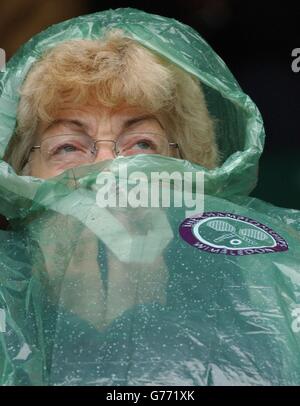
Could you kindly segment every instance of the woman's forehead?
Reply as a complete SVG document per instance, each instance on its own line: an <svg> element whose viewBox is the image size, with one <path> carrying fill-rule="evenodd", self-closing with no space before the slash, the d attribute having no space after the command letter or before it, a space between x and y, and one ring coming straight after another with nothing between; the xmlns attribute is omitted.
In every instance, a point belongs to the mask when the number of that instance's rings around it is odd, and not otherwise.
<svg viewBox="0 0 300 406"><path fill-rule="evenodd" d="M123 105L116 108L111 108L100 106L90 105L92 106L65 106L55 113L50 121L39 123L38 132L40 134L51 131L52 129L65 127L81 129L87 131L95 131L100 126L106 127L107 126L115 127L116 130L124 129L143 124L159 126L163 129L163 127L160 121L156 115L141 107L135 107Z"/></svg>
<svg viewBox="0 0 300 406"><path fill-rule="evenodd" d="M104 106L98 103L92 104L84 104L80 105L72 104L63 104L58 108L51 114L51 121L62 119L72 119L73 117L82 118L107 118L105 117L114 118L119 118L124 120L144 115L155 116L155 114L152 114L148 109L141 106L132 106L124 104L119 105L114 107L110 107Z"/></svg>

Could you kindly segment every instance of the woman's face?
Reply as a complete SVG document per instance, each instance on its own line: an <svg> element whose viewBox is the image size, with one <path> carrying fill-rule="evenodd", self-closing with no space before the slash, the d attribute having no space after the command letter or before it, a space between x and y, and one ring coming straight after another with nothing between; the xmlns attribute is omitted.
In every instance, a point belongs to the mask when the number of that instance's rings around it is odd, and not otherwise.
<svg viewBox="0 0 300 406"><path fill-rule="evenodd" d="M130 155L138 153L152 153L152 138L157 137L164 149L167 145L167 153L162 152L163 155L169 155L166 133L158 117L140 108L124 106L115 109L95 105L82 107L63 107L50 123L39 123L35 145L43 148L36 148L32 150L29 161L30 169L30 175L41 178L53 177L72 167L98 162L104 160L116 158L115 140L120 155ZM95 144L93 141L100 141ZM144 136L143 140L140 135Z"/></svg>

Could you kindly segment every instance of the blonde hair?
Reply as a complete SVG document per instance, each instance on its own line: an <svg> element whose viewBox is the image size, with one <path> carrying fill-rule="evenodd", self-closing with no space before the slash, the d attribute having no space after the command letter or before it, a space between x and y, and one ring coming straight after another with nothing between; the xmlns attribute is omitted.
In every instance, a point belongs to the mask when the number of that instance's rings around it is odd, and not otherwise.
<svg viewBox="0 0 300 406"><path fill-rule="evenodd" d="M86 105L91 99L106 107L116 107L123 103L131 106L142 107L163 117L167 126L167 131L179 145L182 157L208 168L214 168L218 162L218 150L215 138L213 120L208 113L203 92L198 79L125 35L121 30L115 30L107 33L104 38L97 40L68 40L47 51L41 59L33 65L20 91L21 95L17 113L17 127L6 154L7 160L18 173L25 174L22 170L32 148L39 121L50 121L60 107L66 103L74 105Z"/></svg>

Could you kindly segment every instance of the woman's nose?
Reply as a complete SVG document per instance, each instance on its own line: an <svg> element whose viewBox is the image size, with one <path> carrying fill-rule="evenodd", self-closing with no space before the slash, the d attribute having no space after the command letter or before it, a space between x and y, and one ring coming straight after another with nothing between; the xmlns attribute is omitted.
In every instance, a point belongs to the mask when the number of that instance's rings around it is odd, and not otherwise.
<svg viewBox="0 0 300 406"><path fill-rule="evenodd" d="M95 163L98 162L105 160L112 159L116 158L115 147L115 145L113 141L108 140L98 141L95 146Z"/></svg>

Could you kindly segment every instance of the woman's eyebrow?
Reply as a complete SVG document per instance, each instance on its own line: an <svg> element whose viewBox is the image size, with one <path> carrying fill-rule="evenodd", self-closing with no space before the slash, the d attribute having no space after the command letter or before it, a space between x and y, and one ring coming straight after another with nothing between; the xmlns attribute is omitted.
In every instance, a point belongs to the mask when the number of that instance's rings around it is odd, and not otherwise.
<svg viewBox="0 0 300 406"><path fill-rule="evenodd" d="M82 129L86 131L88 130L88 125L85 123L76 119L67 119L63 118L61 119L56 119L52 121L49 125L44 131L44 133L48 131L54 127L59 125L63 125L67 127L72 127L76 126L77 128ZM152 114L144 114L137 117L130 118L123 123L122 128L124 130L126 130L145 121L148 121L155 120L164 131L164 127L156 116Z"/></svg>
<svg viewBox="0 0 300 406"><path fill-rule="evenodd" d="M68 127L73 127L75 126L85 130L87 129L87 125L84 123L78 120L74 119L57 119L53 121L49 125L44 132L58 125L62 125L61 124Z"/></svg>
<svg viewBox="0 0 300 406"><path fill-rule="evenodd" d="M137 124L141 123L141 122L153 120L157 121L161 128L164 130L164 128L161 123L155 115L149 114L145 114L143 115L126 120L123 124L123 130L132 127Z"/></svg>

